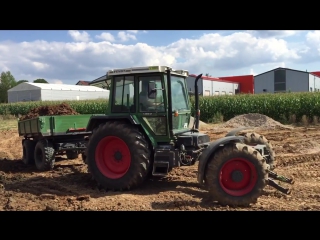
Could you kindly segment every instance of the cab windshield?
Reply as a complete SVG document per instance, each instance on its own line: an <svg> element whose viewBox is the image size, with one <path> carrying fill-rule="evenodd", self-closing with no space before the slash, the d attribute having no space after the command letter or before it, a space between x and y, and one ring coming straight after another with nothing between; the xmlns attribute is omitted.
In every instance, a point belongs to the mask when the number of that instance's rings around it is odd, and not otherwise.
<svg viewBox="0 0 320 240"><path fill-rule="evenodd" d="M171 90L172 94L171 95L172 105L172 109L173 111L177 110L178 111L185 110L189 110L188 107L187 96L186 94L185 81L184 77L177 76L173 75L171 75ZM165 81L167 81L167 77L165 74Z"/></svg>

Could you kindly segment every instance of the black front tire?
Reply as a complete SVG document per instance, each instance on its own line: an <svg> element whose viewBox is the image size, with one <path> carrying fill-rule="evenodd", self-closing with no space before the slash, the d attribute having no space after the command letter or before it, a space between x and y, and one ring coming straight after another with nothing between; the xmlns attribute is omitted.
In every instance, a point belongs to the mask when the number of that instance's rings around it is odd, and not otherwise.
<svg viewBox="0 0 320 240"><path fill-rule="evenodd" d="M55 161L55 151L53 147L53 144L49 141L43 139L39 141L38 141L35 147L34 156L35 160L35 164L38 170L43 171L47 171L53 169Z"/></svg>
<svg viewBox="0 0 320 240"><path fill-rule="evenodd" d="M146 180L150 166L150 157L151 153L147 142L144 136L137 127L129 124L118 122L108 122L101 125L93 131L88 144L86 162L88 166L88 170L101 188L108 190L127 190L135 188L141 185ZM126 173L119 178L107 176L107 173L103 173L105 169L99 169L98 164L103 157L96 157L96 151L99 151L98 146L100 142L108 137L111 138L121 139L125 148L129 149L130 155L130 165ZM101 148L100 151L104 150L106 154L116 150L117 152L118 146L113 146L109 149ZM105 158L103 162L117 161L110 157L109 158ZM107 168L105 164L105 168Z"/></svg>
<svg viewBox="0 0 320 240"><path fill-rule="evenodd" d="M233 143L223 147L215 153L213 157L209 159L205 174L205 180L206 186L212 199L219 202L221 205L238 206L248 206L252 203L256 203L258 197L260 197L264 188L267 184L268 180L268 170L269 166L259 152L251 147L240 143ZM228 188L224 185L226 180L222 177L224 173L223 169L226 173L229 170L224 170L223 167L227 163L233 162L234 169L231 171L238 171L238 177L239 175L239 169L238 162L240 158L248 166L252 166L252 171L247 171L248 170L242 167L242 176L247 175L247 179L250 179L245 187L241 188L240 187L235 191L237 184L236 180L231 184L234 184L233 188ZM251 182L253 178L256 182ZM234 180L228 179L229 182ZM230 168L229 166L230 176L231 174ZM239 182L243 180L240 179ZM247 173L250 172L250 175ZM247 170L243 171L243 169Z"/></svg>

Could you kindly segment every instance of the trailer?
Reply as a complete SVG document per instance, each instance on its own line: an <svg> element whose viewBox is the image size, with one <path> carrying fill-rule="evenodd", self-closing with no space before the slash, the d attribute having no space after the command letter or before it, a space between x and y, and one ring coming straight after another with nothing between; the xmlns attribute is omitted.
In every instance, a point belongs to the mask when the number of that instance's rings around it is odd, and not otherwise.
<svg viewBox="0 0 320 240"><path fill-rule="evenodd" d="M91 117L97 115L89 114L85 114L83 115L70 115L48 116L41 116L30 119L18 121L18 128L19 136L25 137L22 141L23 153L22 161L26 164L31 165L35 164L37 169L42 171L54 168L55 158L60 155L66 155L68 159L77 159L80 153L84 159L84 151L91 131L86 131L86 127Z"/></svg>

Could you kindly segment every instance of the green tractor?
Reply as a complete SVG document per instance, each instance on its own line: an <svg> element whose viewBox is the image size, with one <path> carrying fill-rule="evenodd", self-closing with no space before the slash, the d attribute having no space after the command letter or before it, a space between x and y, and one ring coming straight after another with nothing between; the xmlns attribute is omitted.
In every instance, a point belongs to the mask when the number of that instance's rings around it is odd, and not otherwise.
<svg viewBox="0 0 320 240"><path fill-rule="evenodd" d="M272 147L265 138L255 133L248 133L242 136L237 134L244 128L233 130L224 137L212 142L208 135L198 132L200 116L198 87L197 83L202 74L196 77L195 84L195 104L196 114L193 127L189 128L191 116L191 109L186 82L189 72L184 70L175 70L166 66L151 66L149 67L142 67L108 70L106 83L110 89L109 104L106 111L106 115L92 116L85 131L92 133L89 139L84 157L89 172L100 187L107 190L121 191L139 187L149 176L165 177L175 167L193 165L199 160L197 181L207 189L211 197L222 205L245 206L255 202L262 193L265 186L269 184L284 193L289 194L290 190L280 186L270 178L292 183L292 179L288 179L278 175L272 171L274 167L274 153Z"/></svg>

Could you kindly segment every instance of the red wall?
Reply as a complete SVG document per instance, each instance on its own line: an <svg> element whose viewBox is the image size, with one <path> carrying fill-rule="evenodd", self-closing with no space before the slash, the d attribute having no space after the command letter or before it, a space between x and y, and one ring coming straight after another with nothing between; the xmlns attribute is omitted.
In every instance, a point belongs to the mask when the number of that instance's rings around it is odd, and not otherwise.
<svg viewBox="0 0 320 240"><path fill-rule="evenodd" d="M254 76L252 75L245 75L241 76L237 76L223 77L219 77L219 79L222 79L233 82L240 83L240 93L254 93Z"/></svg>

